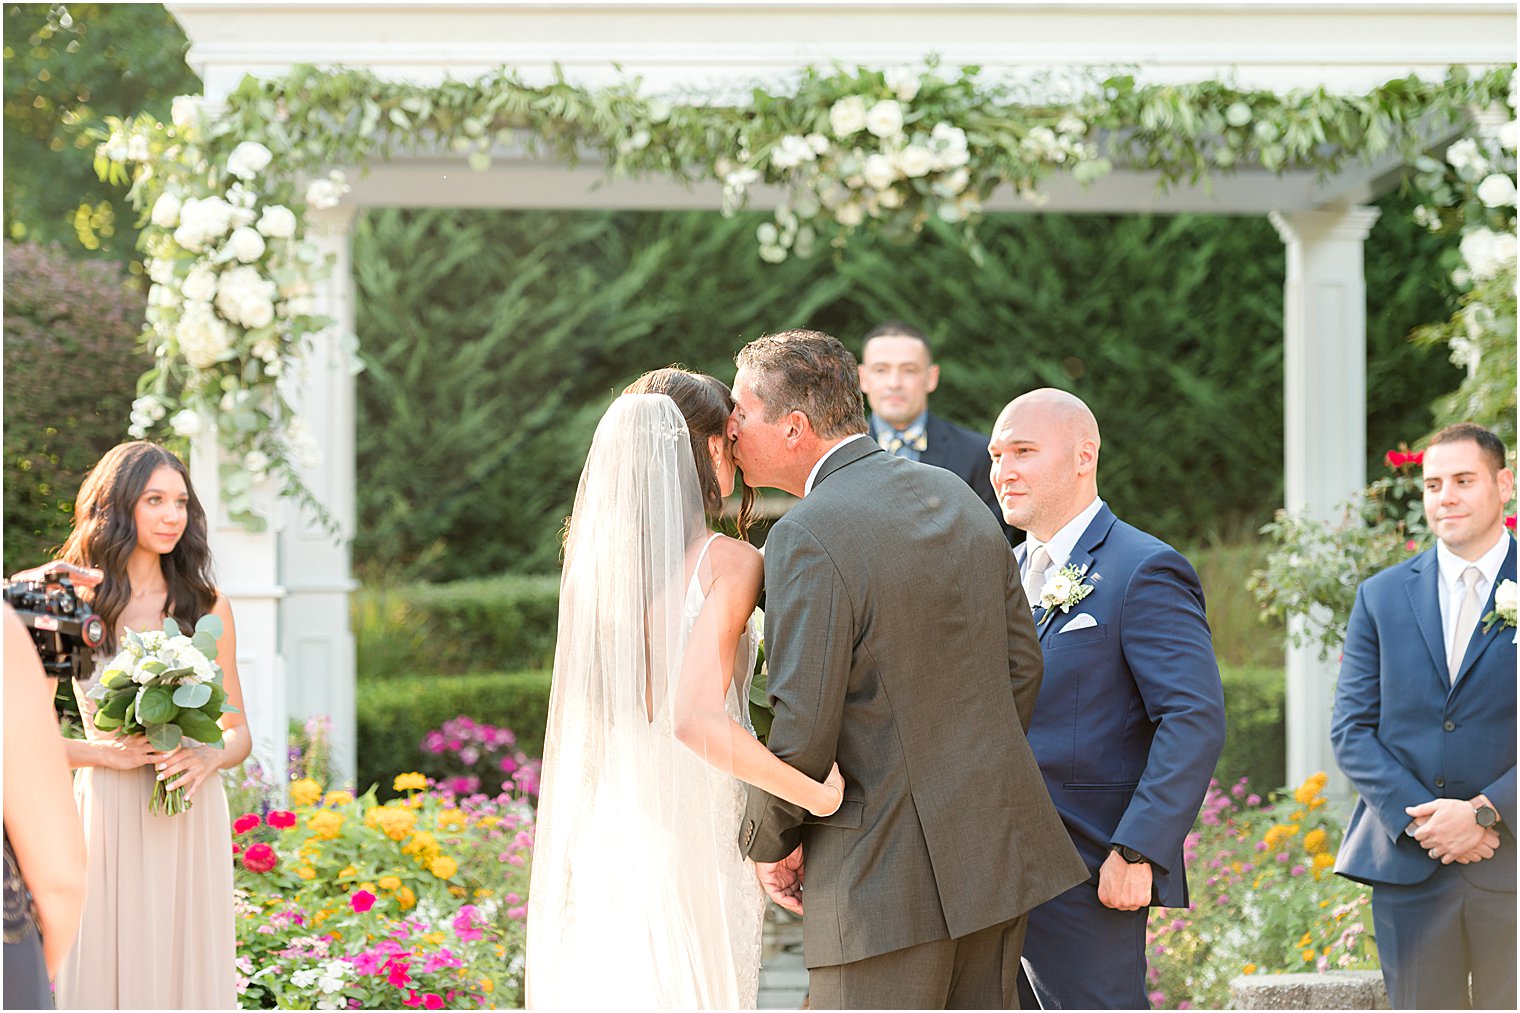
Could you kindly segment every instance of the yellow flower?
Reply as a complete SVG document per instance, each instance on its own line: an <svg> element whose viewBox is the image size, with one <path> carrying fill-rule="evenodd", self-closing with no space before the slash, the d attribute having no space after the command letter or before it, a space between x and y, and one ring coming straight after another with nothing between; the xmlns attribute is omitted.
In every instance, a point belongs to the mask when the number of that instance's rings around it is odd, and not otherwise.
<svg viewBox="0 0 1520 1013"><path fill-rule="evenodd" d="M353 794L344 790L336 790L327 793L324 799L325 806L333 807L344 806L353 802L354 798Z"/></svg>
<svg viewBox="0 0 1520 1013"><path fill-rule="evenodd" d="M339 835L344 819L341 815L330 810L322 810L315 813L308 821L308 827L314 831L320 838L328 840L336 839Z"/></svg>
<svg viewBox="0 0 1520 1013"><path fill-rule="evenodd" d="M327 909L321 909L313 917L313 924L315 925L320 924L330 916L331 911Z"/></svg>
<svg viewBox="0 0 1520 1013"><path fill-rule="evenodd" d="M380 889L393 892L399 890L403 884L398 877L392 876L381 877L378 883Z"/></svg>
<svg viewBox="0 0 1520 1013"><path fill-rule="evenodd" d="M322 796L322 789L320 784L309 778L302 778L292 783L290 787L290 798L293 805L298 807L313 806Z"/></svg>
<svg viewBox="0 0 1520 1013"><path fill-rule="evenodd" d="M452 857L441 855L432 860L429 865L429 869L435 877L442 879L452 878L457 871L457 863Z"/></svg>
<svg viewBox="0 0 1520 1013"><path fill-rule="evenodd" d="M1243 966L1242 972L1247 975L1254 974L1257 969L1257 965L1254 963L1248 963Z"/></svg>
<svg viewBox="0 0 1520 1013"><path fill-rule="evenodd" d="M418 772L408 772L396 776L393 783L393 791L425 790L427 786L426 777Z"/></svg>
<svg viewBox="0 0 1520 1013"><path fill-rule="evenodd" d="M1309 946L1312 940L1312 932L1305 932L1297 944L1297 947L1301 948Z"/></svg>
<svg viewBox="0 0 1520 1013"><path fill-rule="evenodd" d="M1316 796L1309 801L1308 805L1309 809L1316 809L1324 805L1327 800L1322 796Z"/></svg>
<svg viewBox="0 0 1520 1013"><path fill-rule="evenodd" d="M416 896L410 887L403 886L397 893L398 902L402 910L407 910L416 905Z"/></svg>
<svg viewBox="0 0 1520 1013"><path fill-rule="evenodd" d="M493 896L493 891L487 888L480 888L475 891L475 897L478 899L485 899Z"/></svg>
<svg viewBox="0 0 1520 1013"><path fill-rule="evenodd" d="M1277 848L1289 838L1297 834L1299 828L1295 825L1276 824L1267 830L1263 839L1270 848Z"/></svg>
<svg viewBox="0 0 1520 1013"><path fill-rule="evenodd" d="M484 828L492 827L501 822L501 818L493 815L482 815L477 821L478 826Z"/></svg>
<svg viewBox="0 0 1520 1013"><path fill-rule="evenodd" d="M479 986L483 992L489 993L494 990L494 984L491 978L487 977L480 978Z"/></svg>
<svg viewBox="0 0 1520 1013"><path fill-rule="evenodd" d="M1315 958L1315 951L1312 947L1302 951L1302 960L1305 962L1312 962Z"/></svg>
<svg viewBox="0 0 1520 1013"><path fill-rule="evenodd" d="M408 810L393 806L372 807L366 812L365 821L366 826L379 829L392 840L400 841L406 838L416 824L416 815Z"/></svg>
<svg viewBox="0 0 1520 1013"><path fill-rule="evenodd" d="M437 856L439 849L435 838L429 831L417 831L402 848L403 853L410 854L416 856L420 864L427 864L432 858Z"/></svg>
<svg viewBox="0 0 1520 1013"><path fill-rule="evenodd" d="M309 866L304 866L297 870L298 876L304 880L311 880L315 878L316 874L315 870Z"/></svg>
<svg viewBox="0 0 1520 1013"><path fill-rule="evenodd" d="M340 879L357 876L357 872L356 868L350 865L339 872L338 877Z"/></svg>
<svg viewBox="0 0 1520 1013"><path fill-rule="evenodd" d="M1307 833L1304 838L1304 849L1311 854L1317 854L1325 849L1327 841L1327 835L1325 831L1318 828Z"/></svg>
<svg viewBox="0 0 1520 1013"><path fill-rule="evenodd" d="M440 829L449 830L463 829L467 823L467 819L463 813L457 809L446 809L439 812L437 819L437 824Z"/></svg>
<svg viewBox="0 0 1520 1013"><path fill-rule="evenodd" d="M433 932L431 933L423 934L420 938L424 941L436 946L441 946L445 940L445 935L441 932Z"/></svg>
<svg viewBox="0 0 1520 1013"><path fill-rule="evenodd" d="M365 891L373 893L375 891L376 887L375 883L366 881L358 884L357 889L361 891Z"/></svg>
<svg viewBox="0 0 1520 1013"><path fill-rule="evenodd" d="M1320 870L1327 869L1333 866L1336 858L1327 851L1316 854L1313 860L1313 865L1316 870ZM1328 900L1321 904L1322 907L1329 904Z"/></svg>
<svg viewBox="0 0 1520 1013"><path fill-rule="evenodd" d="M456 898L462 898L466 896L467 892L464 887L451 885L448 889L449 894Z"/></svg>
<svg viewBox="0 0 1520 1013"><path fill-rule="evenodd" d="M1295 799L1302 804L1309 805L1313 799L1319 795L1327 782L1328 778L1324 772L1317 772L1307 778L1294 792Z"/></svg>

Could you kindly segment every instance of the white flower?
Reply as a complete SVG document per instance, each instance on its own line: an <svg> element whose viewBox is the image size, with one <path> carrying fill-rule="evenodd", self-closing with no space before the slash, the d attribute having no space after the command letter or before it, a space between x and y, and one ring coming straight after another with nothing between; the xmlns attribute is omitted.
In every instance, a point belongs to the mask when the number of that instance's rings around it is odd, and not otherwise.
<svg viewBox="0 0 1520 1013"><path fill-rule="evenodd" d="M848 96L835 102L829 114L831 128L836 138L847 139L866 127L866 110L863 97L858 96Z"/></svg>
<svg viewBox="0 0 1520 1013"><path fill-rule="evenodd" d="M1449 164L1460 172L1465 169L1472 169L1474 175L1481 174L1487 170L1488 164L1481 152L1476 141L1471 138L1463 138L1450 145L1446 153L1446 158Z"/></svg>
<svg viewBox="0 0 1520 1013"><path fill-rule="evenodd" d="M150 157L150 148L146 137L140 134L132 134L128 140L126 153L129 160L136 161L147 161Z"/></svg>
<svg viewBox="0 0 1520 1013"><path fill-rule="evenodd" d="M1468 267L1473 278L1483 280L1493 277L1501 270L1514 264L1516 260L1516 235L1509 232L1499 233L1485 228L1470 230L1464 234L1459 244L1459 250Z"/></svg>
<svg viewBox="0 0 1520 1013"><path fill-rule="evenodd" d="M827 137L820 133L815 132L808 134L805 138L813 150L816 155L821 155L826 153L830 147L830 143Z"/></svg>
<svg viewBox="0 0 1520 1013"><path fill-rule="evenodd" d="M1056 129L1063 134L1085 136L1087 132L1087 125L1084 121L1072 114L1066 114L1058 123Z"/></svg>
<svg viewBox="0 0 1520 1013"><path fill-rule="evenodd" d="M223 199L213 196L201 199L190 198L184 201L179 210L179 225L174 234L175 241L181 246L193 252L203 252L211 243L225 235L232 223L234 208Z"/></svg>
<svg viewBox="0 0 1520 1013"><path fill-rule="evenodd" d="M300 989L309 989L316 981L321 971L317 968L310 968L293 972L290 979L292 985Z"/></svg>
<svg viewBox="0 0 1520 1013"><path fill-rule="evenodd" d="M157 398L150 394L138 398L133 401L130 411L130 419L133 429L143 432L152 427L154 423L163 418L166 413L165 405Z"/></svg>
<svg viewBox="0 0 1520 1013"><path fill-rule="evenodd" d="M330 960L321 965L318 986L325 993L331 994L342 989L348 965L344 960Z"/></svg>
<svg viewBox="0 0 1520 1013"><path fill-rule="evenodd" d="M173 282L175 275L175 266L174 261L157 257L149 258L146 264L148 275L151 281L161 285L168 285Z"/></svg>
<svg viewBox="0 0 1520 1013"><path fill-rule="evenodd" d="M151 284L149 290L147 303L151 306L166 307L176 305L179 299L172 288L166 285L158 284Z"/></svg>
<svg viewBox="0 0 1520 1013"><path fill-rule="evenodd" d="M1477 187L1477 195L1485 206L1492 208L1516 205L1516 183L1507 173L1495 173L1487 176Z"/></svg>
<svg viewBox="0 0 1520 1013"><path fill-rule="evenodd" d="M904 202L904 198L902 192L895 188L890 187L881 191L878 195L878 200L881 207L888 209L895 209L902 206Z"/></svg>
<svg viewBox="0 0 1520 1013"><path fill-rule="evenodd" d="M935 169L952 169L965 165L969 159L968 143L964 130L942 121L933 128L929 147L935 158Z"/></svg>
<svg viewBox="0 0 1520 1013"><path fill-rule="evenodd" d="M880 138L888 138L897 136L903 128L903 112L900 104L894 100L888 99L877 102L865 115L865 124L867 131Z"/></svg>
<svg viewBox="0 0 1520 1013"><path fill-rule="evenodd" d="M1063 573L1059 573L1047 581L1041 592L1042 602L1049 602L1047 608L1060 603L1070 596L1073 586L1071 578Z"/></svg>
<svg viewBox="0 0 1520 1013"><path fill-rule="evenodd" d="M1495 590L1495 607L1501 614L1506 613L1512 617L1516 614L1517 608L1520 604L1520 590L1514 580L1503 580Z"/></svg>
<svg viewBox="0 0 1520 1013"><path fill-rule="evenodd" d="M256 477L262 477L269 467L270 462L266 454L254 449L244 456L243 464L246 470Z"/></svg>
<svg viewBox="0 0 1520 1013"><path fill-rule="evenodd" d="M851 202L840 205L834 212L835 220L841 225L848 227L855 227L862 223L864 216L863 208L857 202Z"/></svg>
<svg viewBox="0 0 1520 1013"><path fill-rule="evenodd" d="M816 153L811 143L804 137L796 135L787 135L782 137L771 154L770 160L777 169L791 169L803 163L815 160Z"/></svg>
<svg viewBox="0 0 1520 1013"><path fill-rule="evenodd" d="M863 171L865 182L874 189L880 190L890 186L897 179L897 168L890 157L880 154L873 154L866 159Z"/></svg>
<svg viewBox="0 0 1520 1013"><path fill-rule="evenodd" d="M899 101L906 103L911 102L917 95L922 85L918 74L908 68L897 68L885 72L885 81L888 88L892 90Z"/></svg>
<svg viewBox="0 0 1520 1013"><path fill-rule="evenodd" d="M1497 140L1504 149L1510 151L1515 151L1517 147L1517 136L1520 136L1520 121L1512 119L1498 128L1497 135Z"/></svg>
<svg viewBox="0 0 1520 1013"><path fill-rule="evenodd" d="M1085 569L1069 564L1064 566L1053 576L1045 581L1039 592L1037 605L1047 610L1046 615L1040 620L1042 624L1050 619L1057 609L1064 613L1083 599L1095 589L1091 582L1084 582Z"/></svg>
<svg viewBox="0 0 1520 1013"><path fill-rule="evenodd" d="M321 463L321 452L303 416L296 416L288 423L286 431L292 453L299 467L309 470Z"/></svg>
<svg viewBox="0 0 1520 1013"><path fill-rule="evenodd" d="M223 273L217 287L216 308L229 320L247 328L257 328L269 324L274 318L274 303L277 292L277 287L254 267L236 267Z"/></svg>
<svg viewBox="0 0 1520 1013"><path fill-rule="evenodd" d="M943 177L934 186L934 190L944 196L954 197L963 192L969 184L970 180L969 171L963 166Z"/></svg>
<svg viewBox="0 0 1520 1013"><path fill-rule="evenodd" d="M173 193L166 191L159 196L154 205L151 212L151 219L154 224L162 228L172 228L178 224L181 205L180 199Z"/></svg>
<svg viewBox="0 0 1520 1013"><path fill-rule="evenodd" d="M254 179L273 159L272 153L267 147L257 141L244 141L237 145L229 156L227 162L227 171L234 176L244 180Z"/></svg>
<svg viewBox="0 0 1520 1013"><path fill-rule="evenodd" d="M225 322L216 315L209 303L201 302L187 302L175 328L175 336L182 354L192 367L199 369L209 369L230 349L231 338Z"/></svg>
<svg viewBox="0 0 1520 1013"><path fill-rule="evenodd" d="M256 225L257 231L270 238L288 238L294 235L296 227L296 219L294 213L288 208L282 205L270 205L264 209Z"/></svg>
<svg viewBox="0 0 1520 1013"><path fill-rule="evenodd" d="M191 301L202 302L210 302L215 296L217 281L215 269L204 263L197 263L186 276L181 287L184 298Z"/></svg>
<svg viewBox="0 0 1520 1013"><path fill-rule="evenodd" d="M262 256L265 250L264 238L254 228L243 226L234 230L226 245L227 252L240 262L246 264L254 263Z"/></svg>
<svg viewBox="0 0 1520 1013"><path fill-rule="evenodd" d="M928 148L913 143L897 154L896 163L904 176L911 178L917 178L928 174L933 168L933 155Z"/></svg>
<svg viewBox="0 0 1520 1013"><path fill-rule="evenodd" d="M176 128L181 131L186 131L196 126L200 117L201 97L192 95L184 95L173 98L171 105L171 121Z"/></svg>
<svg viewBox="0 0 1520 1013"><path fill-rule="evenodd" d="M193 438L201 432L202 422L200 415L192 409L183 409L175 414L169 421L171 429L180 437Z"/></svg>
<svg viewBox="0 0 1520 1013"><path fill-rule="evenodd" d="M310 207L320 210L335 207L350 189L342 173L334 170L325 178L312 181L306 190L305 201Z"/></svg>

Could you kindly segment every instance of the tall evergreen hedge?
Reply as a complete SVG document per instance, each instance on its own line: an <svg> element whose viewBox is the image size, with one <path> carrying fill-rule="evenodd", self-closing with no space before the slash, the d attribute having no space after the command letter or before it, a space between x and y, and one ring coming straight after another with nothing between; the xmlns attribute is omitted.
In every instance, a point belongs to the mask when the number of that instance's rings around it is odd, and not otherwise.
<svg viewBox="0 0 1520 1013"><path fill-rule="evenodd" d="M1010 215L991 218L982 233L990 257L978 268L949 236L933 231L909 247L862 239L838 256L763 265L754 254L755 214L727 220L714 213L385 211L363 215L355 237L359 337L368 370L359 379L358 437L359 519L355 564L367 580L450 579L497 572L551 573L590 433L612 394L644 370L677 361L731 379L733 352L763 332L804 325L831 331L853 346L873 323L892 317L915 321L932 335L943 376L932 407L949 418L986 431L1005 401L1034 385L1064 386L1090 402L1105 433L1101 488L1117 510L1169 539L1184 541L1251 530L1281 504L1283 245L1264 218ZM1384 447L1428 429L1430 402L1460 379L1439 353L1407 343L1412 327L1450 315L1452 298L1439 260L1452 241L1413 226L1406 201L1392 196L1368 243L1370 462L1374 468Z"/></svg>

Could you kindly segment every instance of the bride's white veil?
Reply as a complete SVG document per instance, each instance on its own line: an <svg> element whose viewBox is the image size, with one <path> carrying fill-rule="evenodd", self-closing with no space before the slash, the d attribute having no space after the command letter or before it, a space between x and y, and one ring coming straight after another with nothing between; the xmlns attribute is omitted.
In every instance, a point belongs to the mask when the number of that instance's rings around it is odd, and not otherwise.
<svg viewBox="0 0 1520 1013"><path fill-rule="evenodd" d="M529 1007L548 1008L615 1002L620 1007L735 1008L730 922L719 886L721 856L736 850L737 825L715 811L715 786L732 785L732 779L711 769L674 736L673 708L688 632L685 610L694 560L706 533L703 499L686 424L672 399L662 394L625 394L617 398L599 423L583 471L567 536L559 606L559 623L529 899L526 986Z"/></svg>

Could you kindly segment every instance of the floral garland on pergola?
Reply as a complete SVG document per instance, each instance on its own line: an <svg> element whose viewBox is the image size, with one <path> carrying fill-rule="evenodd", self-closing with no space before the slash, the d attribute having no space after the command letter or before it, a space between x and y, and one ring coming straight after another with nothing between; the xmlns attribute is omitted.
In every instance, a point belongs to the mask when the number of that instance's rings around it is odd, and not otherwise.
<svg viewBox="0 0 1520 1013"><path fill-rule="evenodd" d="M1448 175L1422 163L1422 132L1496 110L1514 121L1513 65L1475 74L1457 66L1440 83L1398 78L1362 95L1335 95L1322 88L1279 94L1210 81L1180 85L1141 84L1125 75L1030 82L986 79L977 68L942 69L932 60L915 69L809 68L788 91L754 88L744 103L688 96L641 96L637 80L592 91L563 81L533 87L506 69L472 81L425 85L383 80L366 71L301 67L276 80L246 79L213 116L194 98L176 99L170 124L148 117L108 121L95 157L101 177L131 185L130 197L144 215L140 244L152 284L144 336L157 364L142 377L131 421L133 434L196 435L207 415L218 419L223 500L233 517L254 530L265 526L254 506L253 487L271 476L326 520L296 470L315 461L315 444L281 392L280 382L330 321L316 314L312 285L329 266L305 235L309 211L337 206L348 186L338 167L360 166L400 150L453 152L483 170L503 145L573 164L590 155L603 158L608 178L657 177L722 183L724 212L742 209L749 186L778 185L787 198L757 231L758 255L771 262L845 244L861 228L912 237L932 216L955 226L976 258L975 228L987 197L1005 183L1037 205L1042 181L1059 172L1087 184L1122 166L1156 172L1163 183L1203 180L1244 166L1332 173L1351 159L1397 149L1428 178ZM1438 195L1428 213L1435 223L1465 206ZM1487 255L1514 266L1513 235ZM1513 229L1513 185L1504 215Z"/></svg>

